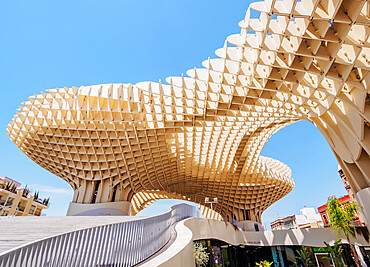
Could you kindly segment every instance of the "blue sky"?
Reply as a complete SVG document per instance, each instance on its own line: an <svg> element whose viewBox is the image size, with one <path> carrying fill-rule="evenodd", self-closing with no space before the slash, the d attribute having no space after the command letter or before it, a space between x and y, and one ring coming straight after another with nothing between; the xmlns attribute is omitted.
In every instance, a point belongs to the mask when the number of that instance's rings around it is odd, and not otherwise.
<svg viewBox="0 0 370 267"><path fill-rule="evenodd" d="M116 0L42 1L8 1L2 0L0 12L0 89L2 97L0 99L0 175L5 175L28 185L35 190L39 190L41 196L51 196L51 205L47 215L64 215L73 192L67 183L38 166L25 156L8 138L5 129L20 104L30 96L51 88L122 82L129 83L164 80L167 76L180 75L193 67L201 67L201 62L209 57L214 57L214 51L222 46L227 36L239 32L238 22L243 19L250 1L231 1L211 0L194 1L147 0L131 1ZM323 204L329 195L345 195L345 189L337 173L337 162L330 148L323 137L315 127L308 122L299 122L280 131L270 139L263 150L262 155L276 158L291 167L297 187L287 196L270 207L263 215L264 221L271 221L277 217L299 212L304 205L316 207ZM172 201L162 201L142 214L150 214L166 210Z"/></svg>

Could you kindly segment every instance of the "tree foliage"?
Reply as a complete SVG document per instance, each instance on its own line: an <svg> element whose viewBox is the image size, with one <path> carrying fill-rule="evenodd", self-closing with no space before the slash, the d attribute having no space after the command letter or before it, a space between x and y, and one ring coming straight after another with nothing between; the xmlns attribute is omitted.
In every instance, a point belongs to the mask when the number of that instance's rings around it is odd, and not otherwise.
<svg viewBox="0 0 370 267"><path fill-rule="evenodd" d="M206 266L209 260L209 256L206 250L208 249L205 247L200 243L196 242L195 244L194 242L194 252L195 262L197 267Z"/></svg>
<svg viewBox="0 0 370 267"><path fill-rule="evenodd" d="M338 238L342 231L346 237L355 237L356 233L355 228L353 222L357 217L358 212L360 212L362 208L361 205L354 201L342 205L339 201L335 196L331 196L328 200L327 205L327 213L329 217L330 221L329 225L331 230L337 230Z"/></svg>
<svg viewBox="0 0 370 267"><path fill-rule="evenodd" d="M350 239L356 237L356 232L354 224L354 220L358 217L358 214L362 209L361 205L354 201L345 204L341 204L335 196L328 197L327 208L327 213L329 217L330 221L329 225L331 230L337 230L337 236L339 237L342 232L344 234L351 248L354 258L355 262L357 266L361 266L359 261L358 256L352 243Z"/></svg>
<svg viewBox="0 0 370 267"><path fill-rule="evenodd" d="M305 267L315 266L313 256L312 258L312 253L310 248L305 246L303 246L298 252L297 250L298 256L295 257L302 262ZM295 266L298 266L297 262L296 264L295 262Z"/></svg>
<svg viewBox="0 0 370 267"><path fill-rule="evenodd" d="M341 241L341 239L339 239L333 244L335 245L331 246L327 243L324 240L324 243L326 246L325 250L331 255L336 267L340 267L344 266L343 263L341 253L342 255L343 250L344 249L340 247L339 244ZM330 259L332 259L329 257L324 257Z"/></svg>

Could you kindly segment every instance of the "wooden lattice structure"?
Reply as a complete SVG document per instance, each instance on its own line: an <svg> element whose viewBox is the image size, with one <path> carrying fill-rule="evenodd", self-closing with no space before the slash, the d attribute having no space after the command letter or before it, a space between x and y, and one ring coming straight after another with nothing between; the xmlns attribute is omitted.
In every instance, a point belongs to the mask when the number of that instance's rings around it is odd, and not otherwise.
<svg viewBox="0 0 370 267"><path fill-rule="evenodd" d="M204 204L204 197L217 197L219 203L213 207L221 216L239 220L250 219L260 221L261 213L270 205L291 191L294 186L289 167L276 160L259 156L263 146L272 134L290 124L305 119L315 124L325 137L336 155L355 192L370 186L369 136L370 106L369 101L370 65L369 18L370 6L368 1L346 0L293 0L267 1L251 3L244 20L239 23L242 33L229 36L223 47L216 51L217 58L203 61L204 68L188 70L187 77L169 77L165 83L144 82L136 84L113 84L53 89L30 98L23 105L7 129L9 136L24 153L41 166L67 181L75 191L73 202L94 203L125 200L132 201L133 214L160 198L180 198Z"/></svg>

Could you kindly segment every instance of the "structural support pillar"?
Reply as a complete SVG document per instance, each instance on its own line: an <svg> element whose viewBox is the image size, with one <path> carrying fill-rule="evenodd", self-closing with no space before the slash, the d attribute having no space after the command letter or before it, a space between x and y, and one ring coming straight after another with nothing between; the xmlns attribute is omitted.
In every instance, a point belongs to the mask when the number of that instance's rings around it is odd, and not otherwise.
<svg viewBox="0 0 370 267"><path fill-rule="evenodd" d="M370 191L370 187L368 187L366 188L361 190L355 194L355 197L358 203L362 205L363 209L363 217L368 228L370 231Z"/></svg>

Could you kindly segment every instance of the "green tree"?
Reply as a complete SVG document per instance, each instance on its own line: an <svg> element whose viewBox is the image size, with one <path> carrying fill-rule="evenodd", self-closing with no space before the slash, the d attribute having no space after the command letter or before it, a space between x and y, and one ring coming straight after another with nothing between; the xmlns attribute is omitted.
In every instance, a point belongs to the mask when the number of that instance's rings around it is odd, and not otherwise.
<svg viewBox="0 0 370 267"><path fill-rule="evenodd" d="M340 247L339 244L341 241L341 239L339 239L333 244L335 245L331 246L329 244L324 241L324 243L326 246L325 250L331 255L334 261L336 267L340 267L344 266L343 263L341 253L342 255L343 250L344 249ZM326 258L331 259L330 257L326 257Z"/></svg>
<svg viewBox="0 0 370 267"><path fill-rule="evenodd" d="M353 222L359 216L357 215L362 209L361 205L354 201L342 205L339 201L335 196L328 197L327 208L327 213L329 217L330 221L329 225L331 230L337 230L338 237L340 236L340 232L344 234L350 246L355 262L358 267L362 267L361 266L359 259L355 249L351 241L351 238L355 238L356 234L355 228Z"/></svg>
<svg viewBox="0 0 370 267"><path fill-rule="evenodd" d="M298 252L297 250L298 256L295 257L300 260L303 264L306 267L315 266L315 265L313 261L312 253L310 247L307 247L303 246ZM296 263L293 265L298 266L298 264Z"/></svg>

